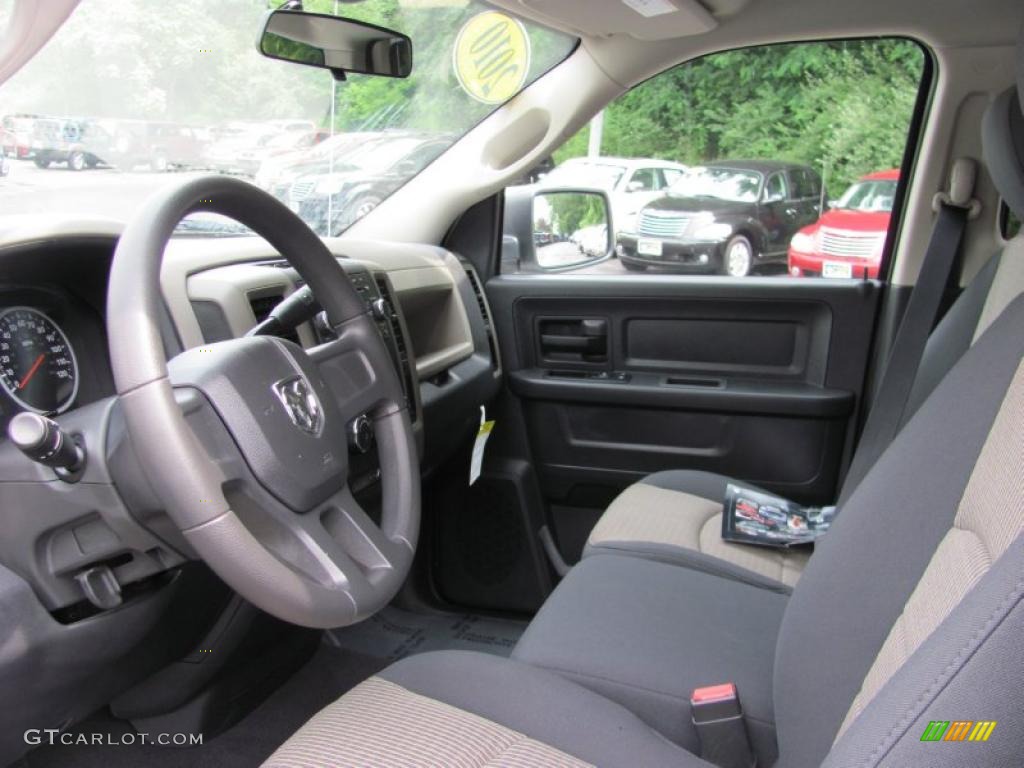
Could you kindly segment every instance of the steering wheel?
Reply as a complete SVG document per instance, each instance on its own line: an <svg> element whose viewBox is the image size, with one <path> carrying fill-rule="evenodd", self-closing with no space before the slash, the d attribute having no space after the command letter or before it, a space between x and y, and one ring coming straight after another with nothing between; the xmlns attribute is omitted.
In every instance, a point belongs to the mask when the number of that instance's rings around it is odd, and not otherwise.
<svg viewBox="0 0 1024 768"><path fill-rule="evenodd" d="M418 534L420 509L418 460L402 386L379 332L337 261L307 225L279 201L248 183L230 177L206 176L168 185L143 205L124 230L113 257L107 305L107 326L114 380L133 450L161 503L194 549L224 581L252 604L288 622L318 628L343 626L363 620L389 603L410 570ZM307 351L292 342L266 336L241 338L189 349L168 362L160 329L163 310L160 276L163 253L178 221L197 210L227 215L262 235L303 276L324 309L337 339ZM373 424L381 464L382 512L379 525L361 508L348 487L347 426L364 414Z"/></svg>

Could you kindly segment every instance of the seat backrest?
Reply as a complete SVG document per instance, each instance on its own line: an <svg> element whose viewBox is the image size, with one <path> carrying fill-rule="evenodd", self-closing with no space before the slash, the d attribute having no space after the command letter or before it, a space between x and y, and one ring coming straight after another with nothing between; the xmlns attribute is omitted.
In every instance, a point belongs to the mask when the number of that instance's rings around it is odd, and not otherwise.
<svg viewBox="0 0 1024 768"><path fill-rule="evenodd" d="M971 333L972 346L938 384L849 499L834 528L819 545L788 604L777 646L774 691L781 766L855 765L1019 765L1024 748L1024 498L1024 297L998 290L1002 272L1024 264L1023 235L1005 249ZM991 163L992 121L1007 127L999 156L1014 163L992 174L1005 200L1018 215L1024 215L1024 196L1015 196L1013 184L1024 187L1024 128L1019 97L1011 92L995 100L986 119L986 161ZM995 736L972 752L920 741L929 721L998 721Z"/></svg>

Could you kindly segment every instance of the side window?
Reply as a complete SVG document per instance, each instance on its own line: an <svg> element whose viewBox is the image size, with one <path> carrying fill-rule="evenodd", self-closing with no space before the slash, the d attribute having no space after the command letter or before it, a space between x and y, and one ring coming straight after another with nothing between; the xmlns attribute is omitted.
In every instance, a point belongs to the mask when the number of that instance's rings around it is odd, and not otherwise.
<svg viewBox="0 0 1024 768"><path fill-rule="evenodd" d="M592 209L578 232L562 232L568 242L580 242L610 221L610 251L567 266L564 260L540 264L528 237L529 223L506 229L501 271L597 273L630 279L634 274L744 277L751 275L845 278L876 277L882 273L893 206L918 94L923 85L926 57L921 45L907 39L868 39L771 45L715 53L665 71L625 93L552 154L555 166L540 185L547 191L599 188L606 193L609 215L602 222ZM634 168L623 183L610 169ZM584 249L588 255L601 253L597 247ZM533 238L546 243L546 231ZM562 217L563 227L576 220Z"/></svg>
<svg viewBox="0 0 1024 768"><path fill-rule="evenodd" d="M666 168L667 169L662 169L662 173L664 180L664 187L670 187L678 181L683 175L682 170Z"/></svg>
<svg viewBox="0 0 1024 768"><path fill-rule="evenodd" d="M811 198L814 195L810 172L803 169L793 169L788 172L792 200L803 200Z"/></svg>
<svg viewBox="0 0 1024 768"><path fill-rule="evenodd" d="M762 200L766 203L782 202L788 198L787 189L784 174L780 173L773 173L766 179Z"/></svg>
<svg viewBox="0 0 1024 768"><path fill-rule="evenodd" d="M656 169L650 168L644 168L636 170L628 183L628 191L633 192L654 191L660 188Z"/></svg>
<svg viewBox="0 0 1024 768"><path fill-rule="evenodd" d="M810 184L809 197L816 200L821 199L822 189L821 180L817 173L810 173L809 176Z"/></svg>

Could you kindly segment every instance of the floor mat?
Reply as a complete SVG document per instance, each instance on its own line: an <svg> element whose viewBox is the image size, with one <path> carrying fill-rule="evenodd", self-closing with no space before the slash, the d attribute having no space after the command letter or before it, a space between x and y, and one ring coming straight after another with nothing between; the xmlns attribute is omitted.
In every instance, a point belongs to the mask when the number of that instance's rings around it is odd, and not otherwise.
<svg viewBox="0 0 1024 768"><path fill-rule="evenodd" d="M389 606L374 616L355 626L325 632L325 642L346 650L395 661L411 654L437 650L470 650L508 656L526 627L526 622L490 618L469 614L428 614L414 613Z"/></svg>

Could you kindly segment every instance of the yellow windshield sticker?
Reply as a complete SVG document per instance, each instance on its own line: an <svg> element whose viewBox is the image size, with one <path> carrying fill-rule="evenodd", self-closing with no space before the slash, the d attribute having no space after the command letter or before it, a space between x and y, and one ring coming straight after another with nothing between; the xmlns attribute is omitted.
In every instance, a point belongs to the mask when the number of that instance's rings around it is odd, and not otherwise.
<svg viewBox="0 0 1024 768"><path fill-rule="evenodd" d="M523 87L529 72L531 57L530 40L523 25L516 19L495 11L486 11L471 18L461 29L456 39L453 55L453 67L460 85L472 98L487 104L500 104L511 98Z"/></svg>

